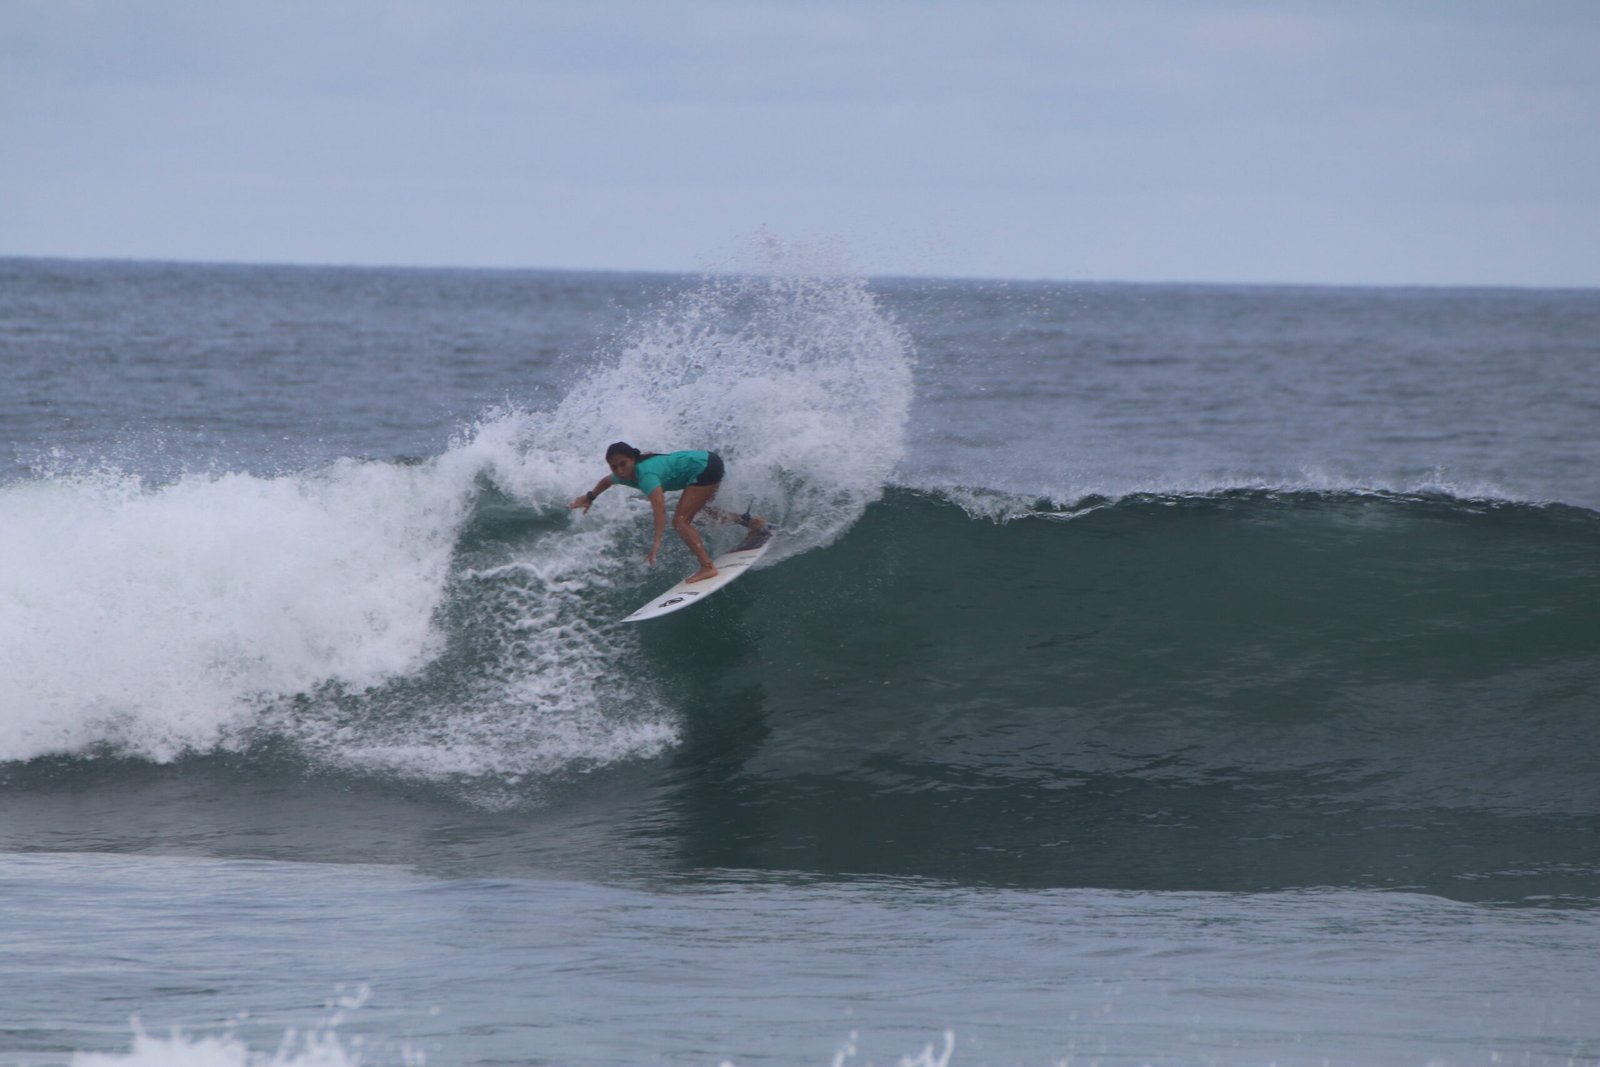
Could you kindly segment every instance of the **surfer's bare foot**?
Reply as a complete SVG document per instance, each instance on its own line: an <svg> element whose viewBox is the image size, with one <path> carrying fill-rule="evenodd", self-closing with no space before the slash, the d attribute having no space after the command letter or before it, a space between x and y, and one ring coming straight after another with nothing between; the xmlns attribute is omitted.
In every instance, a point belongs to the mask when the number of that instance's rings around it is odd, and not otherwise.
<svg viewBox="0 0 1600 1067"><path fill-rule="evenodd" d="M685 580L689 583L693 583L709 579L715 577L718 573L717 569L713 566L703 566L694 574Z"/></svg>

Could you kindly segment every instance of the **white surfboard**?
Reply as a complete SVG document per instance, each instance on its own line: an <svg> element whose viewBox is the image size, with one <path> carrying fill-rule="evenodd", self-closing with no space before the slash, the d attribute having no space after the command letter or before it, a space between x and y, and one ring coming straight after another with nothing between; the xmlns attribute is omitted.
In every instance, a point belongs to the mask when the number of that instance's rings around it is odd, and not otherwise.
<svg viewBox="0 0 1600 1067"><path fill-rule="evenodd" d="M769 527L750 534L735 548L714 559L713 563L718 572L716 576L699 582L682 581L623 619L622 622L636 622L661 617L692 605L736 579L767 552L773 542L773 530Z"/></svg>

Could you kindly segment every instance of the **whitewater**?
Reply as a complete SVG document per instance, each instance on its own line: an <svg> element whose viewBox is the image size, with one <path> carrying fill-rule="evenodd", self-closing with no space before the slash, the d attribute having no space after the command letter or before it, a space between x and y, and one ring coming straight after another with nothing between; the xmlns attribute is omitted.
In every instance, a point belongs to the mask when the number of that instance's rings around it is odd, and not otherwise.
<svg viewBox="0 0 1600 1067"><path fill-rule="evenodd" d="M1594 960L1600 957L1600 551L1600 296L1584 291L1141 286L859 278L819 253L767 245L752 264L705 276L0 260L0 860L0 1063L660 1063L1569 1064L1600 1060ZM564 505L598 478L611 440L651 449L713 448L729 463L719 504L769 516L785 533L758 570L689 611L637 628L617 620L693 567L680 545L647 567L648 507L618 491L581 517ZM707 527L715 549L741 531Z"/></svg>

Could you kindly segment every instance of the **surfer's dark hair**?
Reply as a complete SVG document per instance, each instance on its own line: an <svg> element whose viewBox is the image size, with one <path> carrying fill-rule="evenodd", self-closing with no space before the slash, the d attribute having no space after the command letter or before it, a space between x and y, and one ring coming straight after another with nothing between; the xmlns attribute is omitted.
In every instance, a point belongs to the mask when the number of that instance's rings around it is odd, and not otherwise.
<svg viewBox="0 0 1600 1067"><path fill-rule="evenodd" d="M627 455L637 462L659 455L661 453L644 453L625 442L619 441L611 444L605 454L605 458L608 463L617 455Z"/></svg>

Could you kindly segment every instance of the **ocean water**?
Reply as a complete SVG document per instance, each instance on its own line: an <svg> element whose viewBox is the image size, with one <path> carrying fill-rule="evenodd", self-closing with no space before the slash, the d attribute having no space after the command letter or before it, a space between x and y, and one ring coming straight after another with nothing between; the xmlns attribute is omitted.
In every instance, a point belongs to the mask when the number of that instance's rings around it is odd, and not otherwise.
<svg viewBox="0 0 1600 1067"><path fill-rule="evenodd" d="M1600 1061L1600 292L1222 287L861 279L789 249L752 271L702 276L0 261L0 1063L106 1065L594 1064L1559 1065ZM765 514L782 532L761 567L700 606L643 626L616 621L693 566L678 543L648 568L649 511L635 494L608 493L586 517L563 506L603 474L603 447L618 438L652 449L713 447L729 461L720 503Z"/></svg>

